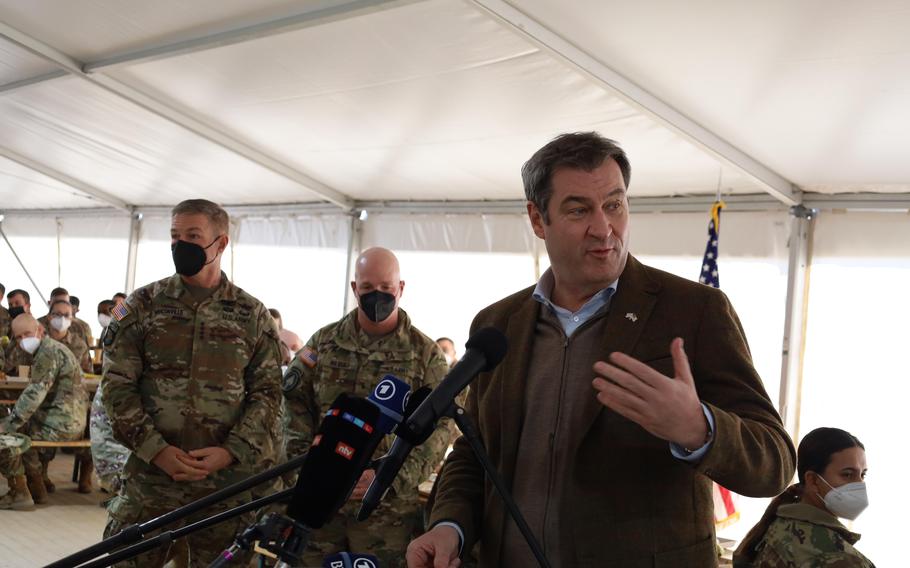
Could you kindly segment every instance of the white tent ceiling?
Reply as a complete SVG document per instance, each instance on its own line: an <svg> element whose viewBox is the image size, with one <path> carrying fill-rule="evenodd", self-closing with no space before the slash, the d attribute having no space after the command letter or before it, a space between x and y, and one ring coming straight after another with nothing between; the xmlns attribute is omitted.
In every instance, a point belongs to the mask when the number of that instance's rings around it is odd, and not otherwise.
<svg viewBox="0 0 910 568"><path fill-rule="evenodd" d="M800 200L790 185L805 191L910 193L910 162L901 155L910 142L910 38L910 9L902 2L613 2L578 0L572 2L479 0L365 1L123 0L1 0L0 5L0 210L165 205L196 195L232 205L329 201L348 209L361 200L521 200L519 165L541 144L560 131L594 129L622 142L633 162L632 194L638 197L714 195L720 178L724 194L774 193L786 203Z"/></svg>

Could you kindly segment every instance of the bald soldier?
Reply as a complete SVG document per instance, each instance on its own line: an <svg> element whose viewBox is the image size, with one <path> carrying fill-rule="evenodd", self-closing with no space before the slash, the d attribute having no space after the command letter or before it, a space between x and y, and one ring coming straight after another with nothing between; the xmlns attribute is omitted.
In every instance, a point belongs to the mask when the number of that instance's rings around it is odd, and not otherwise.
<svg viewBox="0 0 910 568"><path fill-rule="evenodd" d="M103 403L116 440L129 450L118 495L110 504L105 538L131 524L144 522L275 465L280 447L281 370L277 327L262 303L230 282L220 268L222 255L228 244L229 216L219 205L205 200L187 200L172 209L171 248L177 274L138 289L112 311L115 319L105 333L102 390ZM190 566L206 566L232 543L236 531L248 525L253 519L244 515L187 537ZM166 547L139 556L122 565L139 566L163 566L170 556ZM244 492L184 520L189 523L250 500L250 492ZM173 558L177 565L185 565L187 558Z"/></svg>
<svg viewBox="0 0 910 568"><path fill-rule="evenodd" d="M398 306L406 283L401 280L398 260L390 250L374 247L362 253L356 263L354 280L351 285L359 306L340 320L321 329L312 336L285 373L284 389L288 407L288 456L299 455L308 448L325 412L336 397L343 392L366 398L385 374L391 374L411 385L411 393L424 385L435 388L449 369L442 353L433 341L412 325L409 316ZM379 558L381 566L392 568L404 566L405 549L412 535L422 531L422 513L418 501L418 484L427 478L442 458L449 441L446 424L441 424L427 442L413 450L383 502L366 522L357 522L355 517L361 500L375 474L373 470L365 471L349 500L331 522L313 534L304 558L304 566L320 566L326 555L342 551L373 554ZM377 456L386 453L390 444L388 437L377 450Z"/></svg>
<svg viewBox="0 0 910 568"><path fill-rule="evenodd" d="M0 500L0 509L25 509L47 500L42 478L42 460L35 449L28 450L28 440L69 441L81 439L84 430L88 406L88 397L82 386L82 375L75 357L64 345L44 335L44 330L30 314L21 314L12 321L12 335L22 349L32 357L30 381L18 398L11 414L0 422L0 445L0 473L10 479L10 492ZM18 433L27 437L13 436Z"/></svg>

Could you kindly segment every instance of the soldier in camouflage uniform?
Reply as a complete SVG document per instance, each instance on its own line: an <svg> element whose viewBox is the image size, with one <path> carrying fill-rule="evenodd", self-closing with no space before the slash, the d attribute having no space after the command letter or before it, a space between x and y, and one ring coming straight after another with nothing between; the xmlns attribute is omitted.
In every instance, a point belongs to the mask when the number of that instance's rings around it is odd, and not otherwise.
<svg viewBox="0 0 910 568"><path fill-rule="evenodd" d="M119 492L122 484L121 475L130 452L126 447L118 443L114 437L113 430L103 406L103 391L99 389L91 403L90 420L91 455L95 470L99 477L102 489L114 493Z"/></svg>
<svg viewBox="0 0 910 568"><path fill-rule="evenodd" d="M734 554L733 563L735 568L873 568L873 564L854 547L861 535L850 531L838 520L838 516L854 520L867 505L864 480L866 472L865 450L860 441L847 432L836 428L817 428L806 435L800 443L798 451L798 484L792 486L772 501L759 523L750 530ZM845 487L851 491L843 493Z"/></svg>
<svg viewBox="0 0 910 568"><path fill-rule="evenodd" d="M10 336L10 332L11 318L8 310L0 304L0 338ZM1 301L5 293L5 286L0 282L0 299ZM0 348L0 370L2 370L3 352Z"/></svg>
<svg viewBox="0 0 910 568"><path fill-rule="evenodd" d="M18 365L30 365L31 358L19 346L17 341L12 341L12 331L10 334L10 340L5 349L4 356L4 365L2 369L5 374L14 376L18 376ZM20 289L16 289L9 292L7 296L10 315L12 319L23 313L30 313L30 299L29 294L25 291Z"/></svg>
<svg viewBox="0 0 910 568"><path fill-rule="evenodd" d="M73 322L73 308L66 300L59 299L53 301L48 315L43 318L39 319L49 336L67 346L79 362L83 372L92 373L91 358L89 352L89 346L82 331Z"/></svg>
<svg viewBox="0 0 910 568"><path fill-rule="evenodd" d="M145 522L277 464L281 433L278 421L281 401L278 334L273 320L261 302L231 283L220 269L221 256L228 243L228 215L217 205L203 199L180 202L172 211L172 251L177 274L136 290L125 303L112 310L115 318L105 336L101 395L116 438L130 451L122 476L123 484L117 497L110 502L105 537L113 535L129 524ZM232 542L236 531L253 521L245 515L187 537L190 566L206 566ZM168 556L167 548L147 553L122 564L132 566L163 566ZM250 500L248 491L184 520L186 524Z"/></svg>
<svg viewBox="0 0 910 568"><path fill-rule="evenodd" d="M73 322L74 313L73 308L66 298L69 297L63 289L59 288L54 291L56 299L50 301L50 312L44 317L37 320L43 324L46 335L63 344L71 351L78 361L83 372L92 373L92 365L88 345L82 332L77 329ZM81 493L91 493L93 468L91 452L87 449L81 448L74 452L79 464L79 481L77 490ZM50 493L55 492L55 485L48 476L48 466L56 452L53 448L41 453L42 457L43 478L46 490Z"/></svg>
<svg viewBox="0 0 910 568"><path fill-rule="evenodd" d="M359 307L340 320L321 329L312 336L285 373L284 388L288 409L288 456L298 455L307 449L325 411L341 392L366 398L385 374L392 374L411 385L412 392L422 386L436 387L448 370L444 357L434 342L412 325L408 315L397 306L405 283L400 280L398 262L394 255L386 249L375 248L364 252L357 260L353 289L359 300ZM392 489L378 508L365 523L355 521L359 504L375 473L372 469L365 471L350 500L329 523L312 535L304 560L304 566L319 566L326 555L341 551L375 554L384 568L405 567L405 552L408 542L423 530L422 512L418 502L418 484L427 478L442 458L449 441L448 427L443 420L428 441L414 450L394 481ZM388 450L391 441L388 436L378 448L377 457Z"/></svg>
<svg viewBox="0 0 910 568"><path fill-rule="evenodd" d="M82 385L82 374L72 353L62 344L48 337L41 337L43 333L35 319L30 314L22 314L13 322L12 329L16 341L22 343L25 350L34 350L29 384L20 395L10 415L0 422L0 433L23 433L33 440L68 441L81 439L85 426L88 403L88 397ZM30 497L39 503L47 500L42 478L41 458L36 450L28 450L18 459L6 459L8 468L0 473L8 477L21 478L24 473L27 478ZM15 503L16 495L8 495L0 504L0 508L9 508Z"/></svg>
<svg viewBox="0 0 910 568"><path fill-rule="evenodd" d="M850 531L833 515L828 512L811 505L800 503L793 503L780 506L777 512L777 518L769 527L753 561L745 563L739 561L733 564L738 568L787 568L791 567L808 568L874 568L873 564L854 547L861 535Z"/></svg>
<svg viewBox="0 0 910 568"><path fill-rule="evenodd" d="M74 296L70 296L70 303L73 309L73 317L72 319L74 327L78 327L81 334L85 339L87 344L90 348L94 346L94 340L91 329L88 323L78 317L78 313L80 312L80 301L78 297Z"/></svg>

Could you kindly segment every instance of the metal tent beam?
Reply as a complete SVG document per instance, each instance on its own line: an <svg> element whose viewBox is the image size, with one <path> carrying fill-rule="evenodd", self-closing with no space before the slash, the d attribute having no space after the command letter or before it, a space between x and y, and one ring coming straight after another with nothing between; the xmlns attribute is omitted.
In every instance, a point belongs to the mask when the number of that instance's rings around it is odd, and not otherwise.
<svg viewBox="0 0 910 568"><path fill-rule="evenodd" d="M84 182L25 156L19 154L7 148L0 146L0 156L19 164L29 169L66 185L84 194L90 198L112 206L118 210L129 211L131 207L128 203L117 197Z"/></svg>
<svg viewBox="0 0 910 568"><path fill-rule="evenodd" d="M315 2L311 1L304 4L307 8L302 12L286 17L167 44L149 46L123 53L109 56L84 64L83 71L90 73L122 66L163 59L259 39L279 34L350 18L415 2L420 0L357 0L353 1L323 0Z"/></svg>
<svg viewBox="0 0 910 568"><path fill-rule="evenodd" d="M682 113L556 33L504 0L470 0L477 6L545 50L596 80L637 108L643 111L726 163L754 179L769 194L789 206L797 205L801 200L798 191L791 182Z"/></svg>
<svg viewBox="0 0 910 568"><path fill-rule="evenodd" d="M13 91L36 84L41 83L55 79L69 76L68 72L61 70L56 70L47 73L14 81L0 85L0 94Z"/></svg>
<svg viewBox="0 0 910 568"><path fill-rule="evenodd" d="M82 71L82 63L46 44L0 21L0 34L33 53L57 65L71 74L81 78L170 122L179 126L263 167L297 183L320 198L335 204L344 210L350 210L353 206L353 199L282 162L248 143L226 133L187 110L179 110L171 103L160 100L138 89L132 87L103 74L87 74Z"/></svg>
<svg viewBox="0 0 910 568"><path fill-rule="evenodd" d="M215 48L237 44L345 19L353 18L371 13L421 1L412 0L321 0L308 2L306 9L298 13L258 23L163 44L152 44L125 52L106 55L96 60L80 64L80 71L88 74L119 67L170 58ZM64 72L54 71L0 85L0 93L67 76Z"/></svg>
<svg viewBox="0 0 910 568"><path fill-rule="evenodd" d="M803 359L809 288L809 274L811 259L813 228L818 211L801 206L796 206L791 209L792 222L789 243L789 253L788 276L779 397L779 411L785 428L794 441L798 440L801 402Z"/></svg>
<svg viewBox="0 0 910 568"><path fill-rule="evenodd" d="M426 201L391 200L387 201L359 201L354 201L354 210L366 210L370 213L487 215L494 214L525 214L525 200ZM910 211L910 194L813 194L805 193L803 205L814 209L905 213ZM296 202L292 203L246 204L223 205L229 215L262 216L279 216L337 214L339 210L336 206L321 202ZM701 196L663 197L630 197L632 213L703 213L709 209L715 198L714 194ZM762 193L723 196L727 205L726 212L758 211L785 212L788 208L769 195ZM0 209L0 213L21 217L78 217L110 215L123 216L122 212L112 208L75 208L71 209ZM150 216L169 216L171 208L164 206L136 206L135 211Z"/></svg>

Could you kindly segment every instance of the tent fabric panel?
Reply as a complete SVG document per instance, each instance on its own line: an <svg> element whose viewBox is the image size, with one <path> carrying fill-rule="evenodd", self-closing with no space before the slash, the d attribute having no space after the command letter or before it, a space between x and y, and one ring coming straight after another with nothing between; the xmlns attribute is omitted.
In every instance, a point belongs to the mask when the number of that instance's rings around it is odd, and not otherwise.
<svg viewBox="0 0 910 568"><path fill-rule="evenodd" d="M813 256L817 258L838 258L861 259L878 258L907 259L910 248L910 220L906 213L845 212L819 215L816 221Z"/></svg>
<svg viewBox="0 0 910 568"><path fill-rule="evenodd" d="M59 171L135 205L170 205L190 196L203 197L226 203L246 203L312 201L313 195L300 185L251 162L196 135L78 78L66 78L25 88L0 98L0 144L36 161L50 165Z"/></svg>
<svg viewBox="0 0 910 568"><path fill-rule="evenodd" d="M198 36L203 36L292 15L301 11L299 0L259 0L252 2L245 0L156 0L151 10L149 3L143 0L95 0L88 2L76 2L53 0L32 0L25 2L14 0L0 0L0 11L5 22L21 31L25 31L71 56L86 62L151 45L167 44Z"/></svg>
<svg viewBox="0 0 910 568"><path fill-rule="evenodd" d="M461 215L406 215L381 213L370 215L362 227L362 248L381 246L395 250L467 252L532 253L536 250L535 239L526 216L516 215L467 216Z"/></svg>
<svg viewBox="0 0 910 568"><path fill-rule="evenodd" d="M104 206L106 205L77 191L70 187L22 165L0 156L0 211L6 211L18 209L53 209L57 208L70 209Z"/></svg>
<svg viewBox="0 0 910 568"><path fill-rule="evenodd" d="M720 177L729 193L757 193L761 187L634 109L586 77L564 65L469 5L451 0L432 0L249 42L116 70L111 73L125 82L161 93L185 107L206 111L208 119L240 133L274 155L356 199L520 199L522 192L517 171L534 150L558 132L596 129L628 146L633 153L637 191L645 195L709 194L715 191Z"/></svg>
<svg viewBox="0 0 910 568"><path fill-rule="evenodd" d="M0 87L12 83L56 71L56 66L46 61L8 40L0 37Z"/></svg>
<svg viewBox="0 0 910 568"><path fill-rule="evenodd" d="M906 32L910 19L910 6L898 0L889 0L861 6L848 2L834 4L820 0L801 2L669 2L628 4L616 1L580 0L567 9L563 4L539 0L523 0L515 3L521 10L716 134L800 186L812 191L843 192L848 184L867 192L898 184L903 192L910 191L910 165L903 155L910 142L910 107L905 103L910 94L910 39Z"/></svg>

